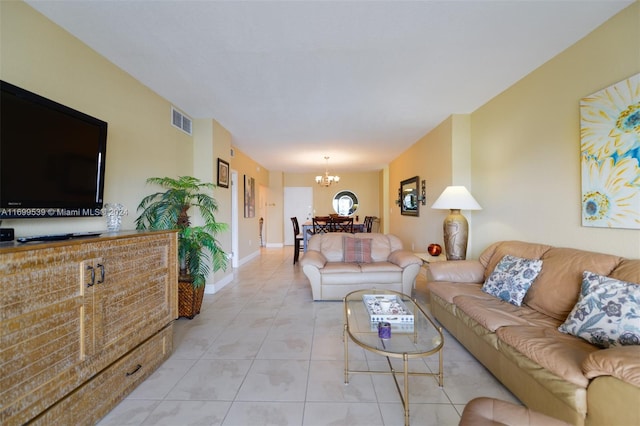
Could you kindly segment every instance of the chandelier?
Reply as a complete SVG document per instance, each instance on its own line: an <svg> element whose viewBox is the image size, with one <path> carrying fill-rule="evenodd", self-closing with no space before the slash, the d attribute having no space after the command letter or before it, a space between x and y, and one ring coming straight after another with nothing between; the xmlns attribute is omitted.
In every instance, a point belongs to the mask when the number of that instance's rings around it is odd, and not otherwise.
<svg viewBox="0 0 640 426"><path fill-rule="evenodd" d="M341 177L337 176L329 175L328 164L329 157L325 155L326 164L326 168L324 176L319 175L315 177L315 179L316 183L322 186L328 187L332 184L334 183L338 183Z"/></svg>

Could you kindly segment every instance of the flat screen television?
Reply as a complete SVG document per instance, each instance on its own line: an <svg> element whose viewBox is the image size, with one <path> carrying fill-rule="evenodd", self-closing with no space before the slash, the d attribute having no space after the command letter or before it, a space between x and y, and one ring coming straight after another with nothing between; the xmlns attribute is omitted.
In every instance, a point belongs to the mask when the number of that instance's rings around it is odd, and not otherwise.
<svg viewBox="0 0 640 426"><path fill-rule="evenodd" d="M106 147L108 123L1 80L0 83L0 220L11 218L48 218L102 216Z"/></svg>

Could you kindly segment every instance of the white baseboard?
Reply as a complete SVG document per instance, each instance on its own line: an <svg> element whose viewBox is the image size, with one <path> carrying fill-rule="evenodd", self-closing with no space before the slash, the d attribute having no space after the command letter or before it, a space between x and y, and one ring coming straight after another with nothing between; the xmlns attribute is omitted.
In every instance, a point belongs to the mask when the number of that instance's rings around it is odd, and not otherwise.
<svg viewBox="0 0 640 426"><path fill-rule="evenodd" d="M233 281L234 277L233 271L232 273L228 274L220 280L215 282L212 284L206 284L205 289L205 294L214 294Z"/></svg>
<svg viewBox="0 0 640 426"><path fill-rule="evenodd" d="M239 260L239 266L243 265L253 259L259 256L260 256L260 250L257 250L247 256Z"/></svg>
<svg viewBox="0 0 640 426"><path fill-rule="evenodd" d="M207 283L205 286L205 294L214 294L233 281L234 277L234 273L232 272L228 274L220 280L213 283ZM256 250L256 251L245 257L239 260L239 266L240 266L259 256L260 256L260 250Z"/></svg>

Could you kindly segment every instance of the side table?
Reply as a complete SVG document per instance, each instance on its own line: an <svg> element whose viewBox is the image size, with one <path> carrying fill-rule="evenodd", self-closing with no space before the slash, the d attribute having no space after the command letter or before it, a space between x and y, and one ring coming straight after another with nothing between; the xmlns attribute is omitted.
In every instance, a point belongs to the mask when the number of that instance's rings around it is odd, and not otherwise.
<svg viewBox="0 0 640 426"><path fill-rule="evenodd" d="M422 261L425 268L425 275L428 282L429 280L429 272L428 265L431 263L447 261L446 255L443 253L437 256L433 256L425 252L419 253L414 253L415 256L419 257Z"/></svg>

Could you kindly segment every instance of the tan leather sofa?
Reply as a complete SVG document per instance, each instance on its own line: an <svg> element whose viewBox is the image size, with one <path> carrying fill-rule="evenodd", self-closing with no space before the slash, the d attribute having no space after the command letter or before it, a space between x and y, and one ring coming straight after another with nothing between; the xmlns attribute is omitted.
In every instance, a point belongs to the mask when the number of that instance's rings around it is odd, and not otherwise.
<svg viewBox="0 0 640 426"><path fill-rule="evenodd" d="M429 286L431 306L434 317L529 408L575 425L640 425L640 346L623 346L601 349L580 338L557 331L558 326L562 324L577 301L582 281L582 274L585 270L627 282L640 283L640 260L631 260L611 255L516 241L506 241L493 244L482 253L478 260L451 261L429 264ZM515 306L483 292L482 284L506 254L531 259L543 259L542 269L525 296L522 306Z"/></svg>
<svg viewBox="0 0 640 426"><path fill-rule="evenodd" d="M348 292L372 288L393 290L410 295L423 262L410 251L404 250L401 240L392 234L366 233L326 233L315 235L309 239L307 250L300 261L304 273L310 281L314 300L341 300ZM371 257L371 262L345 262L344 245L344 238L361 239L370 239Z"/></svg>
<svg viewBox="0 0 640 426"><path fill-rule="evenodd" d="M483 397L479 397L474 399L466 404L458 426L569 426L570 424L514 404L504 401Z"/></svg>

